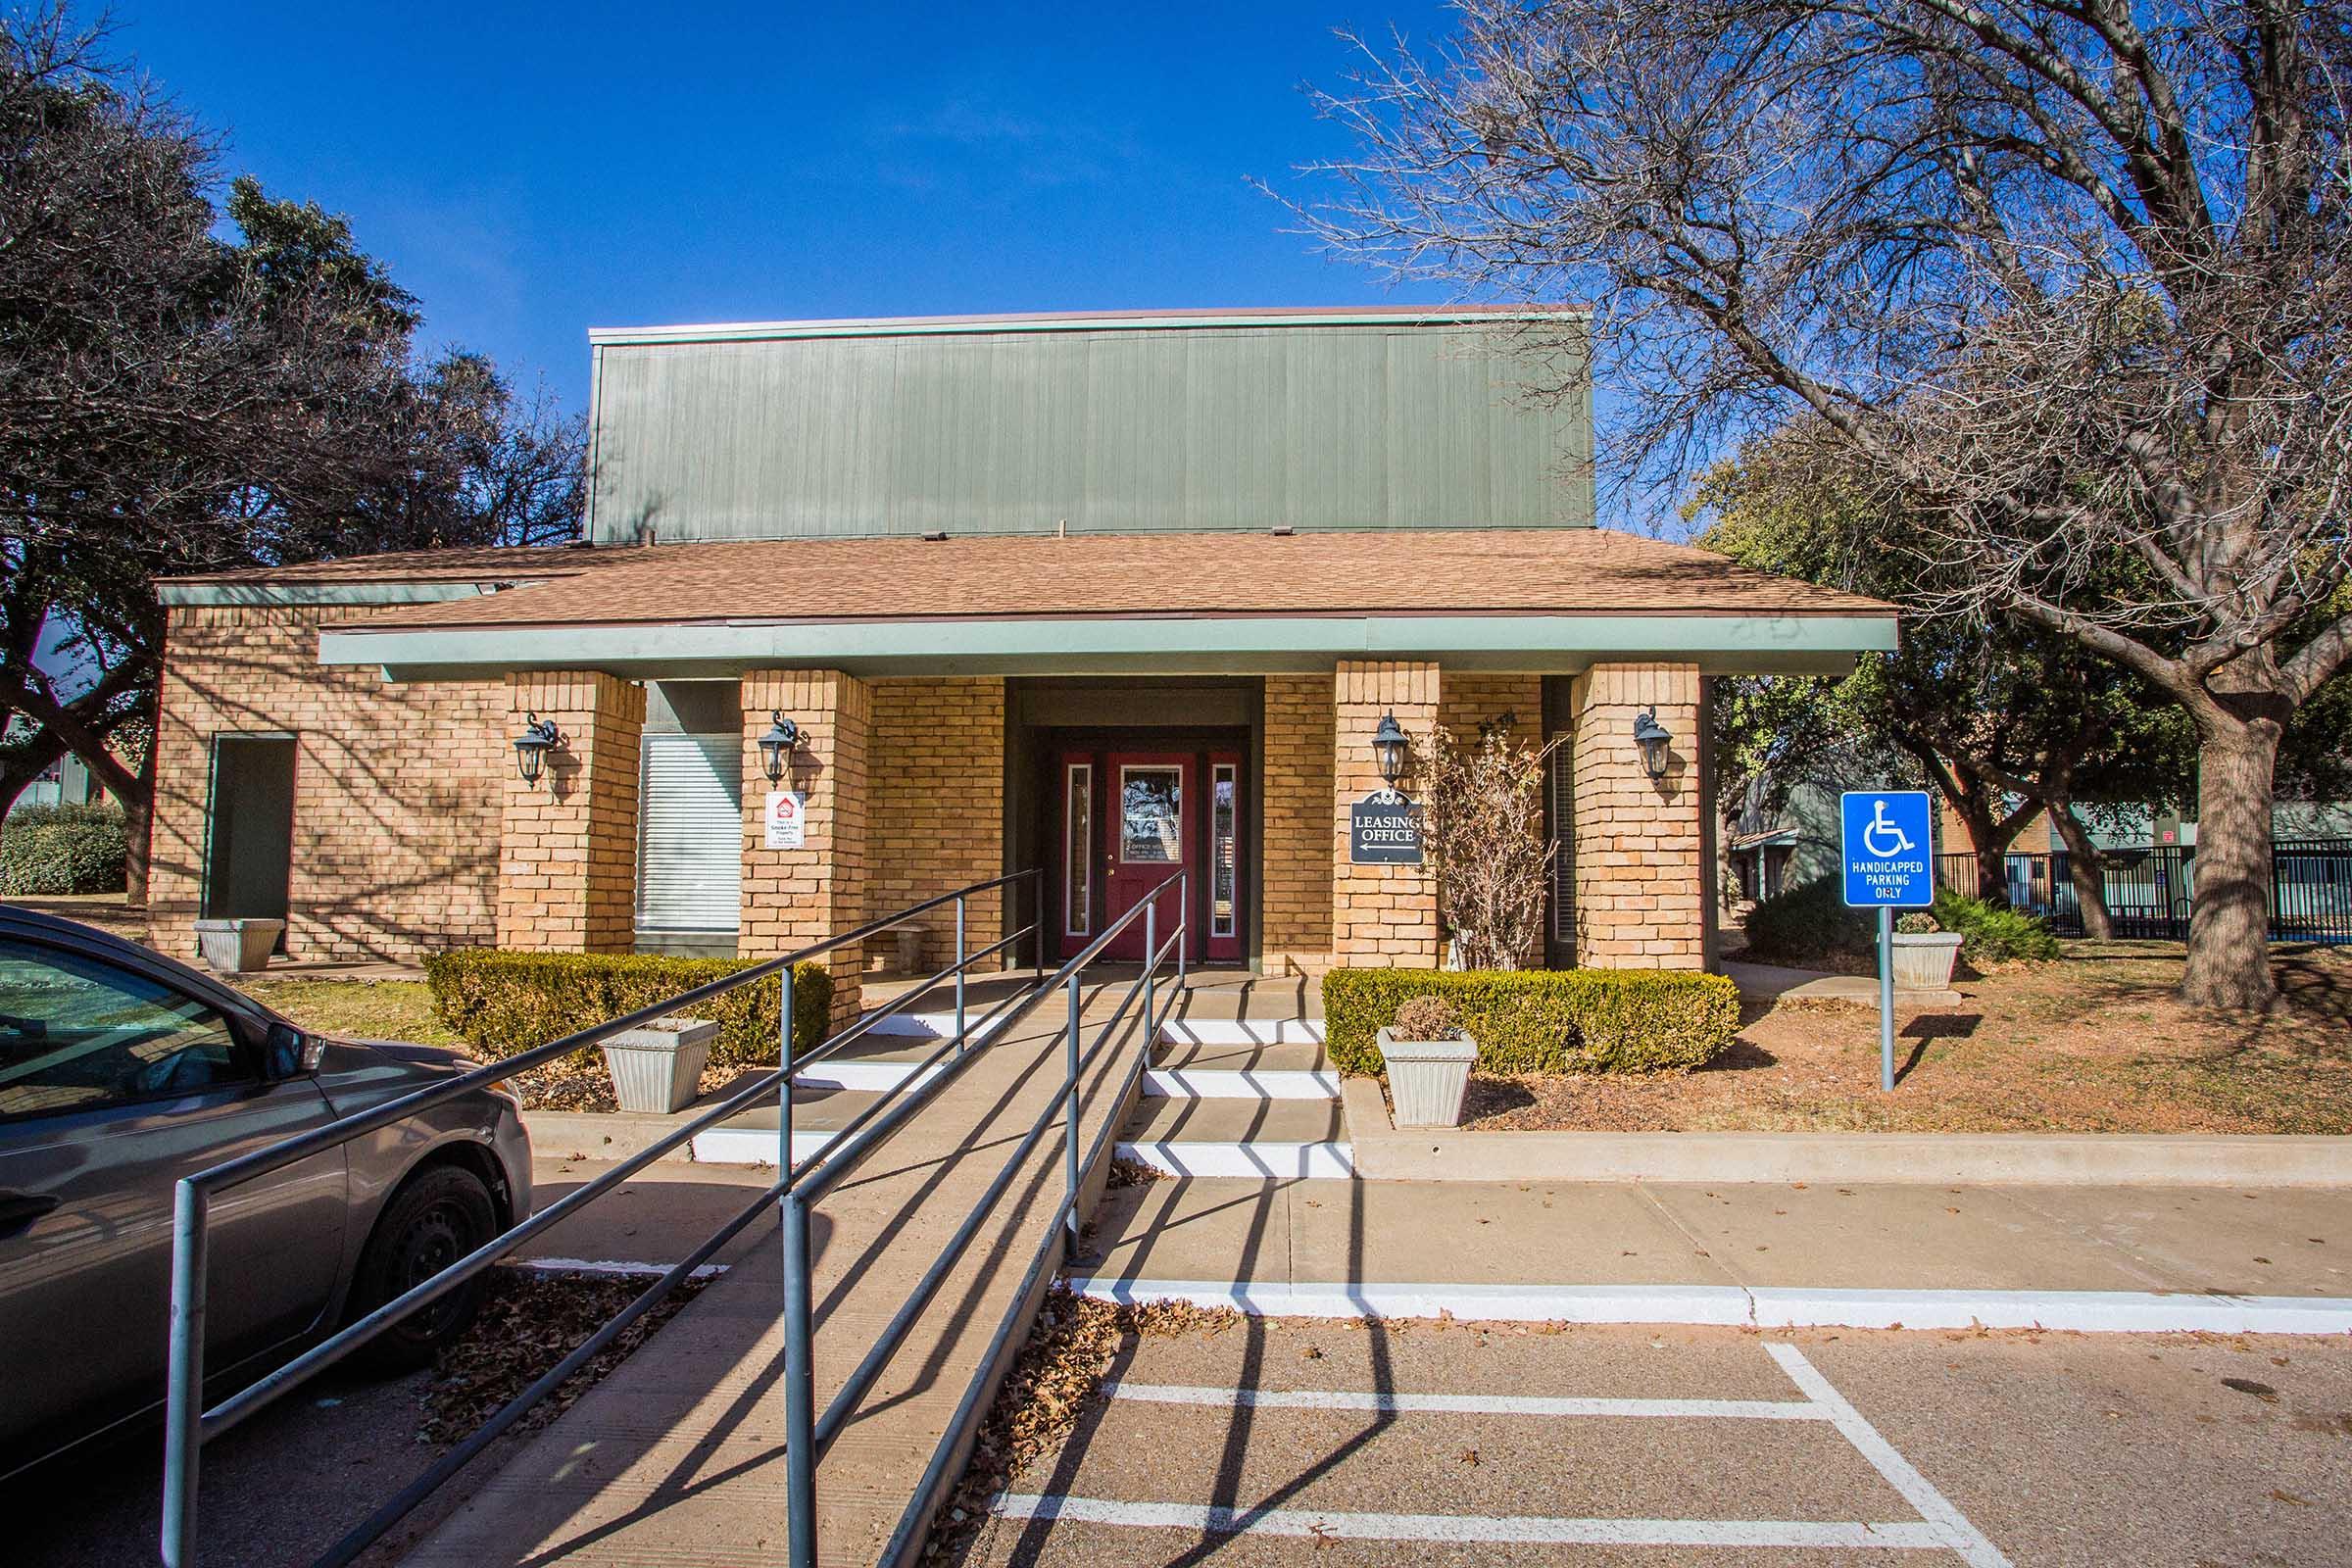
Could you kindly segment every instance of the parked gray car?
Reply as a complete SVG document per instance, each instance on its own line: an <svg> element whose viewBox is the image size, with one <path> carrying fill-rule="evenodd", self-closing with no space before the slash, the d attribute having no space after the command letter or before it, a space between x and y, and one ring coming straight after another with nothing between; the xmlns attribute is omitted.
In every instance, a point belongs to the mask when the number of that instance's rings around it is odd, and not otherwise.
<svg viewBox="0 0 2352 1568"><path fill-rule="evenodd" d="M0 905L0 1478L161 1409L166 1355L173 1186L179 1178L420 1088L466 1065L455 1053L416 1045L333 1039L308 1033L255 1001L151 951L74 923ZM207 1344L214 1400L470 1250L530 1210L529 1148L514 1100L483 1089L227 1193L214 1207ZM432 1303L370 1344L368 1357L381 1368L419 1364L471 1319L479 1283Z"/></svg>

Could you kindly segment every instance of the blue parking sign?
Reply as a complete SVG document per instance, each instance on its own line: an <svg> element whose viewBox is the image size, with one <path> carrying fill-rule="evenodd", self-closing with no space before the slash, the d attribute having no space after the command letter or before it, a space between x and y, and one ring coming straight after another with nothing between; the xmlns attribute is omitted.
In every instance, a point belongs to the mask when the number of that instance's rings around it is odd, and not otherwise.
<svg viewBox="0 0 2352 1568"><path fill-rule="evenodd" d="M1841 846L1843 904L1859 907L1926 907L1934 903L1930 800L1924 791L1851 791L1841 794Z"/></svg>

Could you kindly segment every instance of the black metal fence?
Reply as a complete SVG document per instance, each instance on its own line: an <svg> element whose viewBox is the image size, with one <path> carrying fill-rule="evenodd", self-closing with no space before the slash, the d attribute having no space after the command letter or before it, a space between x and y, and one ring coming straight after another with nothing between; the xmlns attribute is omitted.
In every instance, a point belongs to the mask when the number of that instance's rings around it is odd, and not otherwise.
<svg viewBox="0 0 2352 1568"><path fill-rule="evenodd" d="M2274 847L2273 904L2270 935L2275 939L2352 945L2352 839L2279 841ZM2183 940L2187 934L2194 894L2194 846L2123 847L2102 852L2106 902L2115 935L2128 938ZM2047 854L2012 853L2005 858L2005 885L1997 890L1984 889L1979 859L1972 854L1947 854L1936 857L1937 886L1977 898L2000 893L2014 908L2044 917L2060 935L2081 936L2083 926L2069 855L2064 851Z"/></svg>

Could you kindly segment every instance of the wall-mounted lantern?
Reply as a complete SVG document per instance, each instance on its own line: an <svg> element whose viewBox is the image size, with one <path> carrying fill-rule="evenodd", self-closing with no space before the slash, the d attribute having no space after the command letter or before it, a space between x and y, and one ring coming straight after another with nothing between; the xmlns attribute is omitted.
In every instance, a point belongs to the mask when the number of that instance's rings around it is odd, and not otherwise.
<svg viewBox="0 0 2352 1568"><path fill-rule="evenodd" d="M1633 724L1634 738L1641 752L1642 762L1647 775L1655 781L1666 777L1672 734L1657 720L1653 707L1636 715Z"/></svg>
<svg viewBox="0 0 2352 1568"><path fill-rule="evenodd" d="M1375 731L1371 744L1382 777L1389 788L1394 791L1403 771L1410 740L1391 712L1384 715Z"/></svg>
<svg viewBox="0 0 2352 1568"><path fill-rule="evenodd" d="M791 755L800 745L802 734L796 722L787 718L778 710L771 710L771 725L758 742L761 755L764 774L771 783L781 782Z"/></svg>
<svg viewBox="0 0 2352 1568"><path fill-rule="evenodd" d="M535 785L541 777L547 753L564 746L565 738L553 719L542 720L533 712L527 712L524 730L513 741L518 771L526 785Z"/></svg>

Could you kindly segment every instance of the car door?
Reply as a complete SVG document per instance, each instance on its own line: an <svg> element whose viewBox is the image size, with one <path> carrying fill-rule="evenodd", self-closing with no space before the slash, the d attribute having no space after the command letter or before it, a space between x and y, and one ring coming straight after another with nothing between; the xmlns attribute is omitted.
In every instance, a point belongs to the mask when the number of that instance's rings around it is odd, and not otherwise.
<svg viewBox="0 0 2352 1568"><path fill-rule="evenodd" d="M325 1098L308 1075L269 1080L252 1023L152 972L61 944L0 934L0 1473L160 1399L168 1324L173 1188L179 1178L333 1119ZM314 1326L332 1293L342 1245L347 1186L339 1149L222 1195L213 1205L207 1364L220 1369Z"/></svg>

